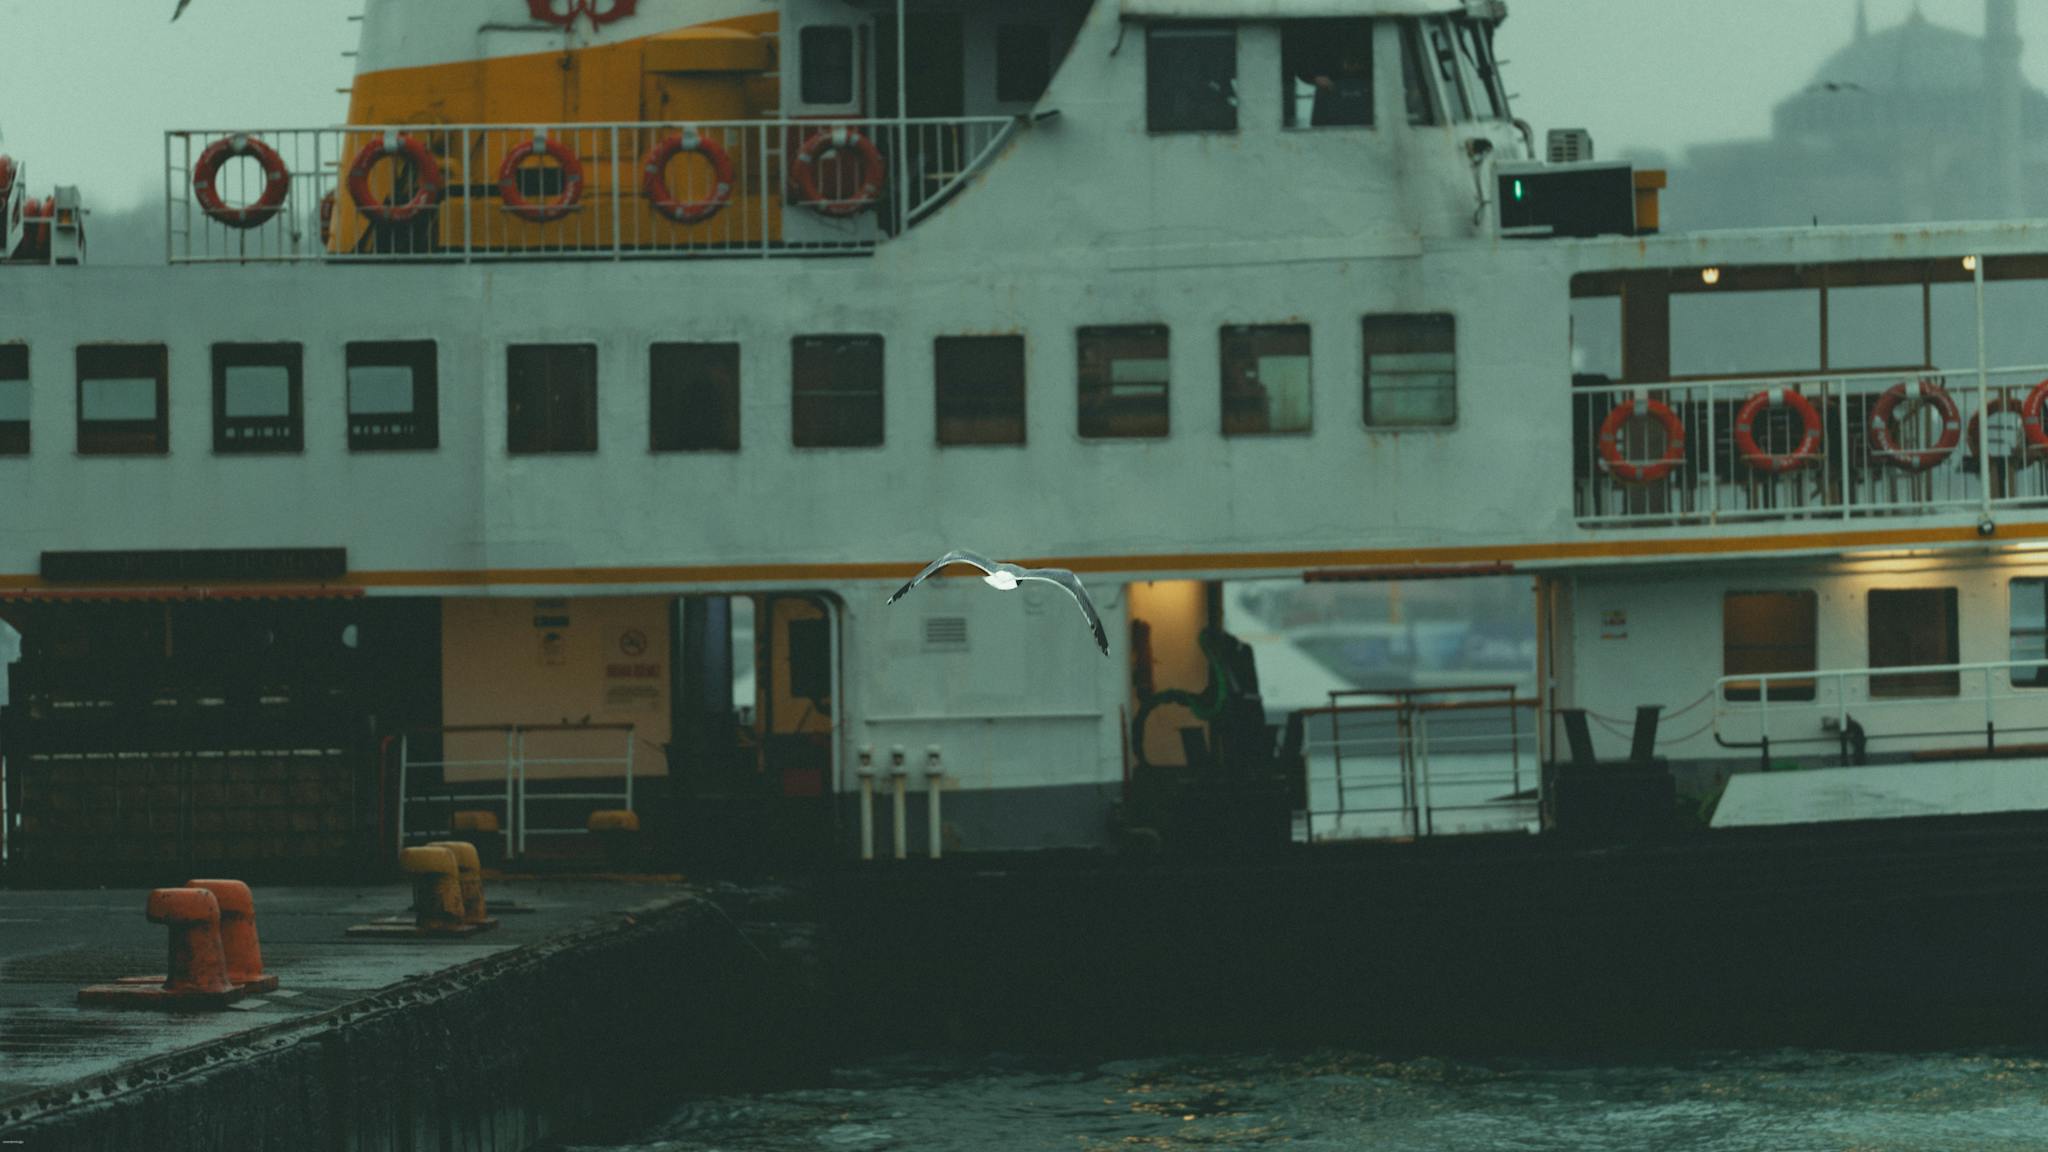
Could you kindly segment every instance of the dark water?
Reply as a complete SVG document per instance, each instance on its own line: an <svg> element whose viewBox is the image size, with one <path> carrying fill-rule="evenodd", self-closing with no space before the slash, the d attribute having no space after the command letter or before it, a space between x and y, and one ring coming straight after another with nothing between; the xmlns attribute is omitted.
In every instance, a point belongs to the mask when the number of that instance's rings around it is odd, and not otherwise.
<svg viewBox="0 0 2048 1152"><path fill-rule="evenodd" d="M838 1071L824 1088L694 1100L632 1142L605 1146L602 1152L752 1152L1011 1149L1080 1152L1133 1149L1362 1149L1423 1152L1654 1150L1658 1152L1862 1152L2048 1149L2048 1053L1855 1054L1801 1051L1693 1055L1643 1063L1588 1065L1381 1059L1357 1052L1327 1051L1307 1054L1172 1058L1065 1067L993 1057L961 1062L903 1060Z"/></svg>

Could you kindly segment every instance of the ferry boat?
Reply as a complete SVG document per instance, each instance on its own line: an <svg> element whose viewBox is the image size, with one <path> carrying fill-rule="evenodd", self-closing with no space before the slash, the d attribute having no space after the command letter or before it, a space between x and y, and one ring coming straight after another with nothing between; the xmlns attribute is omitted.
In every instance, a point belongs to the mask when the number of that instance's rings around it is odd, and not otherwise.
<svg viewBox="0 0 2048 1152"><path fill-rule="evenodd" d="M1596 158L1586 132L1534 129L1512 108L1494 46L1508 12L1500 0L459 0L366 0L346 124L289 129L263 118L168 133L164 267L94 267L79 193L31 187L32 156L0 165L0 613L23 637L0 725L8 861L63 870L189 862L355 867L452 828L532 858L617 827L716 856L773 844L826 859L1072 848L1568 831L1583 811L1720 826L2048 809L2048 564L2048 348L2033 354L2028 292L2048 277L2048 236L2036 221L1675 233L1659 227L1663 173ZM1527 580L1538 632L1537 692L1470 684L1314 689L1269 712L1258 688L1258 624L1226 612L1223 581L1480 579ZM898 584L952 547L1079 572L1109 629L1107 660L1061 589L942 578L887 606Z"/></svg>

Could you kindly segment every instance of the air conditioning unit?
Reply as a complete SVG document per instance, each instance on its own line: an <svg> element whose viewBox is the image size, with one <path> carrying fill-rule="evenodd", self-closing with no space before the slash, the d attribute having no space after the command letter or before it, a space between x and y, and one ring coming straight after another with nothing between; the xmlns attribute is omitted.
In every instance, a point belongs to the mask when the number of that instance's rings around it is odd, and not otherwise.
<svg viewBox="0 0 2048 1152"><path fill-rule="evenodd" d="M1572 164L1589 162L1595 159L1592 139L1589 131L1582 128L1550 129L1547 134L1547 162L1553 164Z"/></svg>

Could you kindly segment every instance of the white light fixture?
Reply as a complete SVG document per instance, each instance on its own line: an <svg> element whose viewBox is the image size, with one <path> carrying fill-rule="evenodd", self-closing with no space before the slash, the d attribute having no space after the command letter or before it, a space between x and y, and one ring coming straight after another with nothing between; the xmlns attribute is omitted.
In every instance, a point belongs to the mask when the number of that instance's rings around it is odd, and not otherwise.
<svg viewBox="0 0 2048 1152"><path fill-rule="evenodd" d="M1967 271L1974 272L1978 264L1978 258L1974 255L1970 255L1962 258L1962 267Z"/></svg>
<svg viewBox="0 0 2048 1152"><path fill-rule="evenodd" d="M1719 282L1721 273L1719 267L1709 267L1702 269L1700 274L1702 282L1707 285L1714 285Z"/></svg>

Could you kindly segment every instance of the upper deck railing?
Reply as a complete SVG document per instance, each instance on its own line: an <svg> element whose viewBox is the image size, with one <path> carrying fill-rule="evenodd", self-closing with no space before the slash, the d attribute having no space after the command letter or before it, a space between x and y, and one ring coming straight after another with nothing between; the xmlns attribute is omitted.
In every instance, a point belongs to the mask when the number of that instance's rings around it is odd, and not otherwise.
<svg viewBox="0 0 2048 1152"><path fill-rule="evenodd" d="M2007 755L2044 755L2043 735L2048 733L2048 660L2003 661L1860 668L1722 676L1716 681L1713 735L1722 747L1757 750L1767 771L1773 764L1773 754L1825 758L1832 754L1840 765L1863 763L1868 755L1938 759Z"/></svg>
<svg viewBox="0 0 2048 1152"><path fill-rule="evenodd" d="M2048 431L2048 365L1948 371L1920 369L1619 385L1572 390L1575 516L1581 525L1607 527L1831 519L2048 505Z"/></svg>
<svg viewBox="0 0 2048 1152"><path fill-rule="evenodd" d="M171 263L768 256L864 252L931 215L998 153L1019 122L1006 116L935 119L766 120L687 123L593 123L544 126L406 125L243 131L173 131L166 134L165 176L167 255Z"/></svg>

